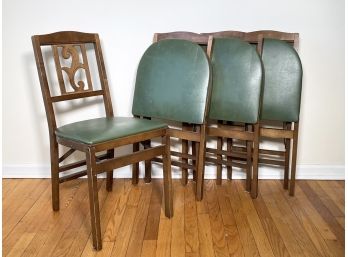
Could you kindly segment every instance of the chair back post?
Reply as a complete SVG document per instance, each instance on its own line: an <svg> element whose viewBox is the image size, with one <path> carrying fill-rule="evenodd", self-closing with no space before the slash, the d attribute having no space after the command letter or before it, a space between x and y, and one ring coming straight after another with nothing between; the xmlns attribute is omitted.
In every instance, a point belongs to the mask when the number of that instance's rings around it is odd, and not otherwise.
<svg viewBox="0 0 348 257"><path fill-rule="evenodd" d="M39 77L42 95L45 107L49 130L50 138L51 140L55 141L55 131L57 127L53 103L58 102L75 99L101 95L103 96L103 101L106 114L107 117L113 117L113 112L112 105L103 57L98 34L86 33L70 31L64 31L55 33L40 35L36 35L32 36L32 41L37 69ZM41 47L43 46L51 46L53 52L58 80L61 92L61 94L57 96L52 96L51 94ZM93 44L98 68L101 90L93 90L86 53L85 44L89 43ZM71 67L61 67L57 47L66 47L64 59L72 58ZM85 70L88 84L88 88L84 90L84 82L78 81L76 85L74 77L76 71L81 68ZM70 82L70 86L75 90L72 92L66 92L62 74L63 70L67 72ZM72 52L76 50L75 46L77 44L80 48L83 59L83 63L79 62L79 53ZM73 47L75 50L70 48ZM74 61L78 63L73 63Z"/></svg>

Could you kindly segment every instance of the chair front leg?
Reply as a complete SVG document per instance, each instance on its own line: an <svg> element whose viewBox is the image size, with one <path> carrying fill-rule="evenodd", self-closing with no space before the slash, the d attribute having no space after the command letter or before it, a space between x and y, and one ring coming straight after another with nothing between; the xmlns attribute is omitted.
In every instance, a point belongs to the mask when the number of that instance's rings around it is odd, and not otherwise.
<svg viewBox="0 0 348 257"><path fill-rule="evenodd" d="M252 147L253 143L250 141L246 141L247 155L247 162L246 179L246 191L250 192L251 190L251 184L252 166ZM248 131L252 131L252 126L247 124L245 129Z"/></svg>
<svg viewBox="0 0 348 257"><path fill-rule="evenodd" d="M145 183L150 183L151 181L151 170L152 172L151 165L151 160L145 160L145 178L144 176ZM142 143L144 147L144 149L148 149L151 148L151 140L145 140L147 141L143 141Z"/></svg>
<svg viewBox="0 0 348 257"><path fill-rule="evenodd" d="M258 195L258 169L259 149L259 127L259 123L255 123L253 127L254 127L254 136L253 145L254 143L253 152L253 163L252 176L252 180L251 197L255 199Z"/></svg>
<svg viewBox="0 0 348 257"><path fill-rule="evenodd" d="M106 188L106 190L110 192L112 191L113 183L113 170L109 170L111 171L107 171ZM107 151L107 155L108 159L113 159L114 157L114 149L111 149Z"/></svg>
<svg viewBox="0 0 348 257"><path fill-rule="evenodd" d="M171 218L173 215L173 196L171 167L171 163L170 144L170 137L167 135L162 138L162 141L165 146L165 151L163 155L163 165L164 191L165 213L166 217Z"/></svg>
<svg viewBox="0 0 348 257"><path fill-rule="evenodd" d="M86 153L87 169L87 173L89 193L90 209L91 223L92 237L93 241L93 245L96 250L102 250L101 234L100 219L99 207L98 194L97 179L97 175L95 172L96 161L94 148L88 148Z"/></svg>
<svg viewBox="0 0 348 257"><path fill-rule="evenodd" d="M139 178L139 163L134 163L132 166L132 183L133 185L138 184ZM139 151L140 145L140 143L134 143L133 146L133 153Z"/></svg>
<svg viewBox="0 0 348 257"><path fill-rule="evenodd" d="M53 140L52 138L50 147L51 167L51 177L52 197L52 205L53 211L58 211L60 207L59 206L59 153L58 144L54 138Z"/></svg>
<svg viewBox="0 0 348 257"><path fill-rule="evenodd" d="M182 185L187 185L188 181L188 169L183 167L181 168L182 174L182 180L181 178ZM181 139L182 151L183 154L188 154L189 143L188 140ZM185 131L190 130L190 126L186 123L183 123L182 126L182 130ZM188 163L188 159L183 157L182 156L181 161L183 164L187 164Z"/></svg>
<svg viewBox="0 0 348 257"><path fill-rule="evenodd" d="M291 171L291 175L290 188L289 192L290 196L294 196L295 192L295 184L296 172L297 154L298 136L299 123L295 121L294 126L293 137L292 152Z"/></svg>
<svg viewBox="0 0 348 257"><path fill-rule="evenodd" d="M285 152L285 156L284 161L285 162L284 169L284 181L283 185L284 189L288 189L289 181L289 174L290 150L290 139L284 139ZM286 130L291 130L291 123L284 123L283 128Z"/></svg>
<svg viewBox="0 0 348 257"><path fill-rule="evenodd" d="M219 185L223 184L222 183L222 163L221 165L222 158L222 154L220 153L218 153L216 154L217 158L217 164L216 168L217 174L216 184ZM222 151L223 139L222 137L217 137L217 149L218 151ZM219 127L221 123L219 120L217 126Z"/></svg>
<svg viewBox="0 0 348 257"><path fill-rule="evenodd" d="M206 132L205 125L201 125L200 128L200 141L195 144L198 144L197 169L196 173L197 171L196 194L196 200L200 201L203 197L204 177L205 160L206 146L205 134Z"/></svg>

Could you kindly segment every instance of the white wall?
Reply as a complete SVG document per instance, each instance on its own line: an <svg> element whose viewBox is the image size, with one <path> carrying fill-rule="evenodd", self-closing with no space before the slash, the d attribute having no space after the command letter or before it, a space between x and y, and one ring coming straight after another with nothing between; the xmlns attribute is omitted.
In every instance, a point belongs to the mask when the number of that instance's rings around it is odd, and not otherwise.
<svg viewBox="0 0 348 257"><path fill-rule="evenodd" d="M72 30L100 33L115 112L117 115L130 116L136 66L142 54L149 45L155 32L165 32L183 30L198 32L233 30L249 31L267 29L300 33L300 54L304 69L298 164L302 167L309 165L321 165L316 167L337 168L343 173L344 157L344 0L331 0L241 1L219 0L206 2L195 0L161 1L157 0L141 1L99 1L81 0L56 2L39 0L26 1L14 0L3 0L3 9L3 162L5 174L9 176L20 167L28 165L34 169L28 169L29 175L38 166L47 168L49 161L49 152L48 135L44 109L31 44L31 35L47 33L63 30ZM79 119L101 115L102 108L92 109L88 108L79 115ZM67 121L76 118L76 111L64 120Z"/></svg>

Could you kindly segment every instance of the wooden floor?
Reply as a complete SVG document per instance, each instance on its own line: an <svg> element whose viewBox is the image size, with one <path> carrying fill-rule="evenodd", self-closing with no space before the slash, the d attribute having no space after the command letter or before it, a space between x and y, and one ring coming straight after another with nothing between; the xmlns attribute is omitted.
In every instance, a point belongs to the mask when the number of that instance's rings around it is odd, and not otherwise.
<svg viewBox="0 0 348 257"><path fill-rule="evenodd" d="M141 183L134 187L129 179L118 179L114 181L114 190L110 193L106 193L104 180L99 181L99 196L103 244L103 250L97 253L92 249L87 185L87 181L83 179L68 182L61 185L61 208L59 212L52 212L50 197L50 179L5 179L3 183L3 256L40 256L44 257L57 256L115 256L119 257L154 256L175 257L188 256L263 256L267 257L294 256L344 256L344 181L297 181L296 197L290 197L282 188L280 181L268 180L260 180L260 196L253 201L244 190L244 181L224 181L222 186L217 186L214 181L209 180L205 181L205 191L204 200L200 202L195 201L192 181L184 188L178 179L174 181L174 216L171 220L164 217L162 202L162 184L160 180L155 180L149 184Z"/></svg>

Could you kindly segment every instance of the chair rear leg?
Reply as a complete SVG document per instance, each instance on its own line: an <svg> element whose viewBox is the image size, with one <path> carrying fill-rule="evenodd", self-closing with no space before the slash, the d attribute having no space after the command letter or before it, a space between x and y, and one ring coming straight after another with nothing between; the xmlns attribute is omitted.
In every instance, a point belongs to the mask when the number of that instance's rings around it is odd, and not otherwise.
<svg viewBox="0 0 348 257"><path fill-rule="evenodd" d="M251 197L255 199L258 195L258 169L259 149L259 123L255 124L254 125L254 138L253 145L254 143L253 152L253 163L252 176L252 180Z"/></svg>
<svg viewBox="0 0 348 257"><path fill-rule="evenodd" d="M181 169L182 173L182 177L181 179L182 185L187 185L188 181L188 169L183 167ZM184 154L188 154L188 140L181 139L182 149L182 153ZM190 128L190 127L187 123L183 123L182 126L182 130L185 131L189 130ZM182 156L181 161L183 164L187 164L188 163L188 159L183 157Z"/></svg>
<svg viewBox="0 0 348 257"><path fill-rule="evenodd" d="M200 142L197 142L198 146L197 167L197 173L196 192L196 200L200 201L203 197L204 176L205 160L206 146L205 133L206 133L205 129L205 125L201 125L199 130L200 134Z"/></svg>
<svg viewBox="0 0 348 257"><path fill-rule="evenodd" d="M290 139L284 139L285 150L285 154L284 161L285 162L284 169L284 181L283 187L284 189L288 189L289 181L289 174L290 150ZM284 123L283 128L286 130L291 130L291 123Z"/></svg>
<svg viewBox="0 0 348 257"><path fill-rule="evenodd" d="M110 192L112 191L113 183L113 170L109 170L111 171L107 171L106 188L106 190ZM107 151L108 160L109 159L113 159L114 157L114 149L111 149Z"/></svg>
<svg viewBox="0 0 348 257"><path fill-rule="evenodd" d="M297 154L298 136L298 130L299 126L298 122L295 122L294 125L293 139L292 150L292 154L291 169L291 173L290 188L289 192L290 196L294 196L295 192L295 184L296 172Z"/></svg>
<svg viewBox="0 0 348 257"><path fill-rule="evenodd" d="M97 175L94 171L96 163L95 152L93 148L89 148L86 153L87 167L87 173L89 193L90 208L91 224L92 233L93 245L96 250L101 250L102 248L101 233L100 222L99 203L98 198Z"/></svg>
<svg viewBox="0 0 348 257"><path fill-rule="evenodd" d="M164 184L164 188L165 216L169 218L173 217L173 194L172 183L171 164L170 143L170 137L165 135L162 139L163 144L165 144L165 152L163 155L163 172Z"/></svg>
<svg viewBox="0 0 348 257"><path fill-rule="evenodd" d="M133 185L138 184L139 178L139 163L134 163L132 166L132 183ZM139 151L139 149L140 143L134 143L133 146L133 152L135 152Z"/></svg>
<svg viewBox="0 0 348 257"><path fill-rule="evenodd" d="M197 182L197 167L198 163L199 162L195 161L198 160L199 147L199 145L192 141L192 154L194 157L195 155L196 160L193 160L192 161L192 165L194 168L192 171L193 177L193 181L196 182Z"/></svg>
<svg viewBox="0 0 348 257"><path fill-rule="evenodd" d="M50 151L51 157L51 177L52 197L52 205L53 211L58 211L60 207L59 198L59 153L58 146L57 142L56 142L52 140L52 143Z"/></svg>

